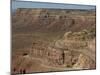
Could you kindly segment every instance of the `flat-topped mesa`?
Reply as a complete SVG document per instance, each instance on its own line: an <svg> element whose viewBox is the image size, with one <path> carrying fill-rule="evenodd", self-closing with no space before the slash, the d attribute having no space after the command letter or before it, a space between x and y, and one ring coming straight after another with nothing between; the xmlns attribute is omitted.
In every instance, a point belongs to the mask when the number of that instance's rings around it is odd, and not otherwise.
<svg viewBox="0 0 100 75"><path fill-rule="evenodd" d="M89 29L90 27L95 25L95 15L93 14L94 12L89 13L85 11L75 11L60 9L37 9L33 8L35 9L29 8L31 9L27 8L19 8L18 10L17 8L15 15L13 16L13 20L12 18L14 29L13 27L13 32L34 32L32 31L37 32L37 31L44 32L54 32L52 33L58 32L58 33L62 32L66 32L70 30L73 31L79 31L83 29ZM75 14L73 13L71 12L75 12ZM83 12L85 13L82 13Z"/></svg>
<svg viewBox="0 0 100 75"><path fill-rule="evenodd" d="M28 18L28 16L41 19L68 19L68 17L70 16L66 15L66 13L61 10L60 12L59 9L57 14L56 10L54 10L48 9L50 10L46 9L30 9L24 8L20 8L16 10L16 16L24 17L27 16Z"/></svg>
<svg viewBox="0 0 100 75"><path fill-rule="evenodd" d="M35 16L38 16L39 18L56 18L56 19L67 19L74 16L75 18L80 18L82 16L82 17L88 17L89 18L90 17L90 18L95 16L93 13L95 12L92 13L92 14L88 12L85 12L83 11L84 13L82 13L81 11L72 11L67 9L42 9L42 8L38 8L36 9L35 7L33 10L32 8L19 8L16 10L16 14L17 16L34 16L35 17ZM80 16L78 16L80 14ZM88 16L86 14L88 14ZM74 12L74 13L73 12ZM72 16L71 15L72 15ZM89 17L88 16L89 16Z"/></svg>

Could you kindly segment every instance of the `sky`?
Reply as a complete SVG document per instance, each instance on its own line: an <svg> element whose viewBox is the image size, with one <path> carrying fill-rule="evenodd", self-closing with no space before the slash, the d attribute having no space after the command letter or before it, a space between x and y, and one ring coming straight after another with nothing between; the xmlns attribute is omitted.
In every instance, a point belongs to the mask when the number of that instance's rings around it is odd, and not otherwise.
<svg viewBox="0 0 100 75"><path fill-rule="evenodd" d="M61 9L95 9L95 6L93 5L83 5L75 4L71 4L57 3L52 3L42 2L38 2L24 1L12 1L12 9L23 8L54 8L58 9L56 8Z"/></svg>

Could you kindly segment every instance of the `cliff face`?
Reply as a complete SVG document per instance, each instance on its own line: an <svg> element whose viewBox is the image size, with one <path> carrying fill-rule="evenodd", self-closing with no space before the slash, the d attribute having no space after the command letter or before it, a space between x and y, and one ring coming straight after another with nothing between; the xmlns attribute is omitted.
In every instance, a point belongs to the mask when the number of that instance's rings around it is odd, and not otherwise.
<svg viewBox="0 0 100 75"><path fill-rule="evenodd" d="M84 29L88 28L87 29L92 26L95 25L95 12L92 11L92 13L88 11L78 11L72 10L74 11L70 10L54 9L29 9L25 8L27 9L20 9L22 8L16 10L16 14L12 17L13 25L13 31L16 32L22 32L27 31L25 32L39 31L43 31L48 32L46 31L55 32L61 32L70 31L68 30L73 31L79 31L83 29Z"/></svg>
<svg viewBox="0 0 100 75"><path fill-rule="evenodd" d="M72 69L70 70L77 69L93 69L96 67L95 64L95 40L96 36L95 32L95 12L93 11L86 11L74 10L54 9L29 9L25 8L25 9L20 8L22 9L17 9L15 15L12 16L12 21L13 41L13 62L12 71L15 73L20 73L25 70L26 73L33 72L37 72L56 71L67 70Z"/></svg>
<svg viewBox="0 0 100 75"><path fill-rule="evenodd" d="M32 50L31 48L30 53L31 57L39 58L45 60L43 61L45 64L46 65L54 67L63 67L61 66L74 69L94 69L95 67L95 37L91 39L84 39L84 41L81 37L80 39L79 36L79 35L75 35L75 37L79 37L78 38L74 38L73 40L73 36L70 34L65 33L64 37L61 39L54 42L53 47L49 45L45 44L43 45L44 44L38 45L32 45ZM68 38L65 38L65 34L66 36ZM87 35L83 36L86 37L86 36ZM72 34L74 34L73 32ZM83 34L79 34L81 35ZM76 31L75 33L76 34ZM78 34L78 31L77 33ZM71 37L68 37L69 36Z"/></svg>
<svg viewBox="0 0 100 75"><path fill-rule="evenodd" d="M55 43L51 46L45 43L44 43L40 45L35 45L35 44L32 46L33 48L30 53L31 53L31 56L34 57L34 54L36 58L41 58L45 60L44 62L46 66L47 65L57 67L64 66L79 69L90 69L95 68L95 28L91 28L88 30L83 30L79 32L67 32L64 34L62 38L54 42ZM36 46L36 50L35 48Z"/></svg>

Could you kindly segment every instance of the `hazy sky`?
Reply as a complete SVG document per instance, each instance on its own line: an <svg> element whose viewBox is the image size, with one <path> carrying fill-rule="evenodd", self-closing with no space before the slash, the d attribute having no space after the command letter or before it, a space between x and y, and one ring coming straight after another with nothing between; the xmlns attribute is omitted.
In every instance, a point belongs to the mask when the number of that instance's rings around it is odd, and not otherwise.
<svg viewBox="0 0 100 75"><path fill-rule="evenodd" d="M23 1L12 1L12 9L23 8L54 8L67 9L95 9L95 6L89 5L84 5L70 4L65 4L51 3L39 2L35 2L27 1L29 2L25 1L27 2Z"/></svg>

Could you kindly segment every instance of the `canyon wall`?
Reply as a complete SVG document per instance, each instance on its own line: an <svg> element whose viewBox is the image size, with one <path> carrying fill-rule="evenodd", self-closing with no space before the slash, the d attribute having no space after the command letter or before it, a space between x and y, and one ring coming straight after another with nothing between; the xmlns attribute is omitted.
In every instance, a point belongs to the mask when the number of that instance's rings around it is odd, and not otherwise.
<svg viewBox="0 0 100 75"><path fill-rule="evenodd" d="M83 29L87 29L92 26L95 26L95 12L93 11L89 12L91 11L86 11L82 10L84 11L76 10L78 11L72 10L56 9L30 9L24 8L20 8L16 10L16 13L13 17L12 15L13 31L16 32L30 32L35 31L50 32L65 32L70 30L71 31L79 31Z"/></svg>

